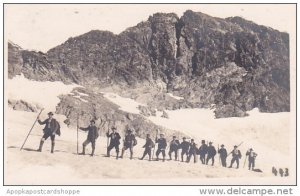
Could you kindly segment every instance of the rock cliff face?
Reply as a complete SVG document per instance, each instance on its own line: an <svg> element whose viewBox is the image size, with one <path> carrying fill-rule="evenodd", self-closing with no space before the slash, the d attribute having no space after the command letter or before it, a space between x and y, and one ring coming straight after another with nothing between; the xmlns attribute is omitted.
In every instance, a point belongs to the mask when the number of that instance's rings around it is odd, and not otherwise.
<svg viewBox="0 0 300 196"><path fill-rule="evenodd" d="M88 126L90 119L95 119L96 125L99 129L102 136L104 136L107 131L113 126L117 127L122 136L125 135L125 131L129 128L134 131L136 135L142 138L146 138L146 134L150 134L153 139L156 135L156 130L159 129L160 131L165 133L168 138L175 134L177 136L184 136L181 133L174 131L166 129L162 127L156 125L143 116L148 116L143 113L146 110L141 110L141 115L128 113L121 110L120 111L118 106L105 99L101 93L95 95L95 92L82 88L75 88L70 95L62 95L60 98L61 101L56 108L56 113L65 115L67 118L64 122L69 125L75 127L77 123L77 117L79 121L78 124L81 126Z"/></svg>
<svg viewBox="0 0 300 196"><path fill-rule="evenodd" d="M9 77L22 73L29 78L37 80L60 80L66 82L74 82L89 87L125 86L129 89L138 89L146 86L153 89L165 92L170 92L185 98L179 107L210 107L213 103L216 108L216 117L245 116L247 111L257 107L263 112L281 112L290 110L289 44L289 35L267 27L259 25L239 17L234 17L223 19L211 17L202 13L197 13L189 10L180 18L175 14L156 13L147 20L127 29L118 35L105 31L92 31L80 36L69 39L64 43L50 50L45 54L23 50L11 44L8 49L9 69Z"/></svg>
<svg viewBox="0 0 300 196"><path fill-rule="evenodd" d="M14 110L25 111L32 112L36 112L41 109L38 105L34 105L23 100L15 100L9 99L8 102L8 106L10 107Z"/></svg>

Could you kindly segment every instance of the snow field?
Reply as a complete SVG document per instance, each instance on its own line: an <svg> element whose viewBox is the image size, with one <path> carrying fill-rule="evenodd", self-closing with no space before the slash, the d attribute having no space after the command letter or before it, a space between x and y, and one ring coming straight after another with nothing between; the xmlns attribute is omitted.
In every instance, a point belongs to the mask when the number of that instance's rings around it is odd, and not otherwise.
<svg viewBox="0 0 300 196"><path fill-rule="evenodd" d="M187 109L168 111L169 119L161 118L159 114L155 117L147 118L156 124L175 130L183 132L196 140L199 145L201 140L212 141L215 147L224 143L229 153L235 143L245 142L239 147L243 155L240 161L240 170L224 168L219 165L218 154L215 158L215 166L208 166L200 164L198 159L198 163L184 163L172 161L155 161L149 162L146 157L144 161L137 160L143 153L144 139L138 139L138 144L134 149L134 160L129 160L129 152L125 153L125 158L120 160L114 159L115 151L111 151L112 157L105 158L107 138L102 135L96 142L96 157L84 156L77 156L76 151L76 130L67 127L63 122L65 116L55 114L54 116L61 124L62 136L56 136L55 154L50 154L50 138L45 142L42 153L36 152L42 135L43 126L36 124L23 150L19 150L28 132L36 118L37 113L18 111L7 108L5 112L5 162L5 184L61 184L155 184L232 184L277 184L281 185L294 183L294 171L289 160L293 158L289 148L290 113L276 113L272 114L260 113L256 110L250 111L250 117L238 118L214 119L213 111L201 109ZM30 81L21 76L8 80L7 85L8 99L22 99L30 103L36 103L45 108L40 119L47 118L47 111L55 111L55 106L59 103L58 95L70 93L76 85L65 85L59 82L42 82ZM128 98L121 97L114 93L104 93L105 98L120 106L121 110L133 113L139 113L138 106L142 104ZM264 173L259 173L248 171L247 166L243 168L246 150L251 147L259 154L256 161L257 168L263 169ZM287 178L274 177L271 173L272 166L290 169L291 176ZM82 144L88 134L80 131L79 136L79 153L82 149ZM87 148L87 153L91 152L90 144ZM227 164L230 164L231 156L227 160ZM167 138L168 142L172 138Z"/></svg>

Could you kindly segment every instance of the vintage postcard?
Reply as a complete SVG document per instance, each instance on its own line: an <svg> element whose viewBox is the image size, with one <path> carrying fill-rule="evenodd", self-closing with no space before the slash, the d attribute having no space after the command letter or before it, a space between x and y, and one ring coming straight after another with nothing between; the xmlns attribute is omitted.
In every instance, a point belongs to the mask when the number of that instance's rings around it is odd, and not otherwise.
<svg viewBox="0 0 300 196"><path fill-rule="evenodd" d="M4 185L296 185L296 4L4 4Z"/></svg>

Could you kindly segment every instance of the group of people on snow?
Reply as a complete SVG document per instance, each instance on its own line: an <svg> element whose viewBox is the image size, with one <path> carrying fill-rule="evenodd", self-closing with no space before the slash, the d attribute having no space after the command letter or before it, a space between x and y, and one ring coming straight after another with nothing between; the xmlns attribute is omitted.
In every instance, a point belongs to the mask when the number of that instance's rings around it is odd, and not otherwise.
<svg viewBox="0 0 300 196"><path fill-rule="evenodd" d="M232 153L232 157L229 168L232 168L234 163L236 163L236 168L239 168L239 165L242 155L236 144L232 151L228 154L223 143L217 151L212 142L208 142L208 146L203 139L199 148L193 138L188 142L186 137L183 137L181 142L174 135L168 145L167 140L162 132L153 142L149 134L146 135L146 141L143 147L144 148L144 152L140 160L143 160L147 155L149 161L155 160L159 161L160 154L162 154L162 161L166 161L166 152L168 147L168 152L169 160L172 160L172 155L175 154L175 160L179 162L179 150L181 149L180 157L182 162L186 162L189 163L193 157L193 160L196 164L199 154L201 163L208 165L210 162L213 167L215 161L215 157L218 152L222 167L227 167L227 157ZM107 151L106 156L110 158L110 153L113 148L116 152L116 159L123 158L124 152L129 149L130 152L130 159L133 159L133 148L137 145L137 141L131 129L128 129L123 140L123 148L119 157L121 136L113 125L110 131L105 134L111 140L107 146ZM55 135L60 135L60 127L58 122L53 117L53 113L49 111L47 120L41 121L38 116L38 123L42 125L45 124L44 132L38 150L40 153L42 150L43 144L45 140L50 137L51 139L51 153L54 153ZM88 132L87 139L82 143L83 148L80 154L85 155L85 149L88 144L91 143L92 149L91 156L94 156L96 141L99 136L98 129L95 125L95 121L91 119L89 127L78 127L80 130ZM248 157L248 169L253 170L255 166L255 159L257 155L251 147L246 153ZM154 152L156 145L157 142L157 147L156 152ZM156 158L152 159L155 153Z"/></svg>

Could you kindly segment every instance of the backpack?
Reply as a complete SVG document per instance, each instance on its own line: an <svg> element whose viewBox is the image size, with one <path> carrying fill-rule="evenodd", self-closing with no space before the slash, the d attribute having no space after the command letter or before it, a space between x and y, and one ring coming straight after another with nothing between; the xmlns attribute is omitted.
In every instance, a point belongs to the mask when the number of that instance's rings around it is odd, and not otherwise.
<svg viewBox="0 0 300 196"><path fill-rule="evenodd" d="M55 121L55 122L57 126L57 130L56 128L55 135L56 133L59 137L61 134L60 128L61 128L59 123L56 119Z"/></svg>
<svg viewBox="0 0 300 196"><path fill-rule="evenodd" d="M213 146L212 151L212 155L215 156L216 154L216 150Z"/></svg>
<svg viewBox="0 0 300 196"><path fill-rule="evenodd" d="M99 129L97 128L95 135L95 139L97 139L99 136Z"/></svg>
<svg viewBox="0 0 300 196"><path fill-rule="evenodd" d="M242 155L239 149L238 152L238 156L240 160L242 156Z"/></svg>
<svg viewBox="0 0 300 196"><path fill-rule="evenodd" d="M133 140L133 146L136 146L137 145L137 141L135 137Z"/></svg>
<svg viewBox="0 0 300 196"><path fill-rule="evenodd" d="M150 147L153 148L154 148L155 145L153 141L151 139Z"/></svg>

